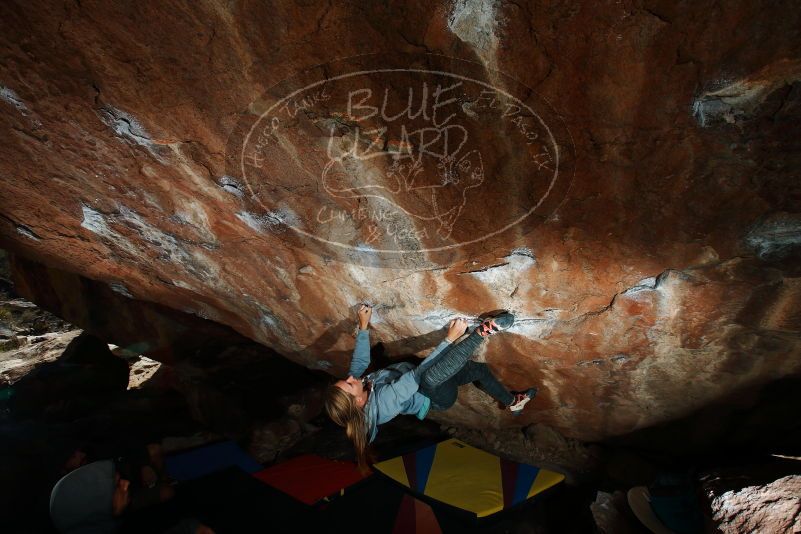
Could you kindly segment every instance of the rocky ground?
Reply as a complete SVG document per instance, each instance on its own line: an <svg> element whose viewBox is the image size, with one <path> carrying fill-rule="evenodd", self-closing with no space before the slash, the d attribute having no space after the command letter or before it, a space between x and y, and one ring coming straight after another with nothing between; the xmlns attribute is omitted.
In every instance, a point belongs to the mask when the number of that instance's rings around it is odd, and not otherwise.
<svg viewBox="0 0 801 534"><path fill-rule="evenodd" d="M748 532L771 532L794 533L801 532L801 457L773 457L770 462L749 465L729 466L712 470L704 475L701 480L704 495L712 511L713 522L722 533L729 534Z"/></svg>
<svg viewBox="0 0 801 534"><path fill-rule="evenodd" d="M20 297L16 292L12 283L7 254L5 250L0 249L0 352L2 359L0 366L0 374L12 373L7 379L13 381L13 373L23 373L28 372L25 366L41 359L47 360L57 357L66 345L79 331L65 321L42 309L31 302ZM29 347L41 343L45 344L28 356ZM71 335L64 335L69 331ZM20 370L17 366L24 366Z"/></svg>

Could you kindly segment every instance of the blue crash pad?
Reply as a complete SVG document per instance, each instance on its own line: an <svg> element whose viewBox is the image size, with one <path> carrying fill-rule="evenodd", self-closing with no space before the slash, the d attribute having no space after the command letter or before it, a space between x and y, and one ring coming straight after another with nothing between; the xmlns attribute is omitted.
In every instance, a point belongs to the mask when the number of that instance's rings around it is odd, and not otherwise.
<svg viewBox="0 0 801 534"><path fill-rule="evenodd" d="M166 468L168 475L175 480L180 481L193 480L230 467L237 467L249 474L262 470L263 466L247 454L234 441L224 441L168 456L165 460Z"/></svg>

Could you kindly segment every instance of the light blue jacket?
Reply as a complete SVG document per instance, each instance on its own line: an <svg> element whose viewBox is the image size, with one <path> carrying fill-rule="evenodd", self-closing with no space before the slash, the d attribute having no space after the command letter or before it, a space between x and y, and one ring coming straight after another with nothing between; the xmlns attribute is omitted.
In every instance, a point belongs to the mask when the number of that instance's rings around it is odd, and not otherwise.
<svg viewBox="0 0 801 534"><path fill-rule="evenodd" d="M438 355L451 343L446 338L417 366L408 362L396 363L366 375L373 385L364 408L370 443L376 438L378 425L388 422L399 414L415 414L420 420L426 416L430 406L430 399L418 391L422 372L433 364ZM359 379L370 364L370 353L369 330L358 330L349 375Z"/></svg>

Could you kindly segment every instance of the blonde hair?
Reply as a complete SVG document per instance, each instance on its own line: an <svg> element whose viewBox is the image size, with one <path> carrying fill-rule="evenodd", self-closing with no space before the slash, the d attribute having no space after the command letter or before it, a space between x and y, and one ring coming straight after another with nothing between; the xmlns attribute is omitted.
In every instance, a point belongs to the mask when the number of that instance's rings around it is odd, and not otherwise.
<svg viewBox="0 0 801 534"><path fill-rule="evenodd" d="M368 447L368 433L367 422L363 408L356 405L355 399L352 395L335 385L331 385L327 388L325 396L324 407L330 418L338 425L345 428L347 436L354 446L358 468L363 474L369 471L369 464L372 459L372 454Z"/></svg>

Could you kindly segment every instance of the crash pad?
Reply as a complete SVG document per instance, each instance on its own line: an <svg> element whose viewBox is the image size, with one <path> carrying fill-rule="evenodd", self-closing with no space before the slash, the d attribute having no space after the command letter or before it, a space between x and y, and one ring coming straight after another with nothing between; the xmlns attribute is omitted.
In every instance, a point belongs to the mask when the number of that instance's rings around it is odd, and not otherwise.
<svg viewBox="0 0 801 534"><path fill-rule="evenodd" d="M451 439L375 464L375 469L413 492L483 518L525 502L564 480L563 474L522 463L506 460L455 439Z"/></svg>
<svg viewBox="0 0 801 534"><path fill-rule="evenodd" d="M262 465L246 453L234 441L223 441L170 455L165 458L165 464L168 475L175 480L180 481L193 480L218 471L234 466L247 473L253 473L263 469Z"/></svg>
<svg viewBox="0 0 801 534"><path fill-rule="evenodd" d="M326 498L342 492L347 488L369 476L361 474L353 462L335 461L311 454L307 454L296 457L253 474L254 477L308 505L312 505Z"/></svg>
<svg viewBox="0 0 801 534"><path fill-rule="evenodd" d="M427 504L407 494L401 502L393 529L393 534L442 534L442 530L435 514L431 507Z"/></svg>

